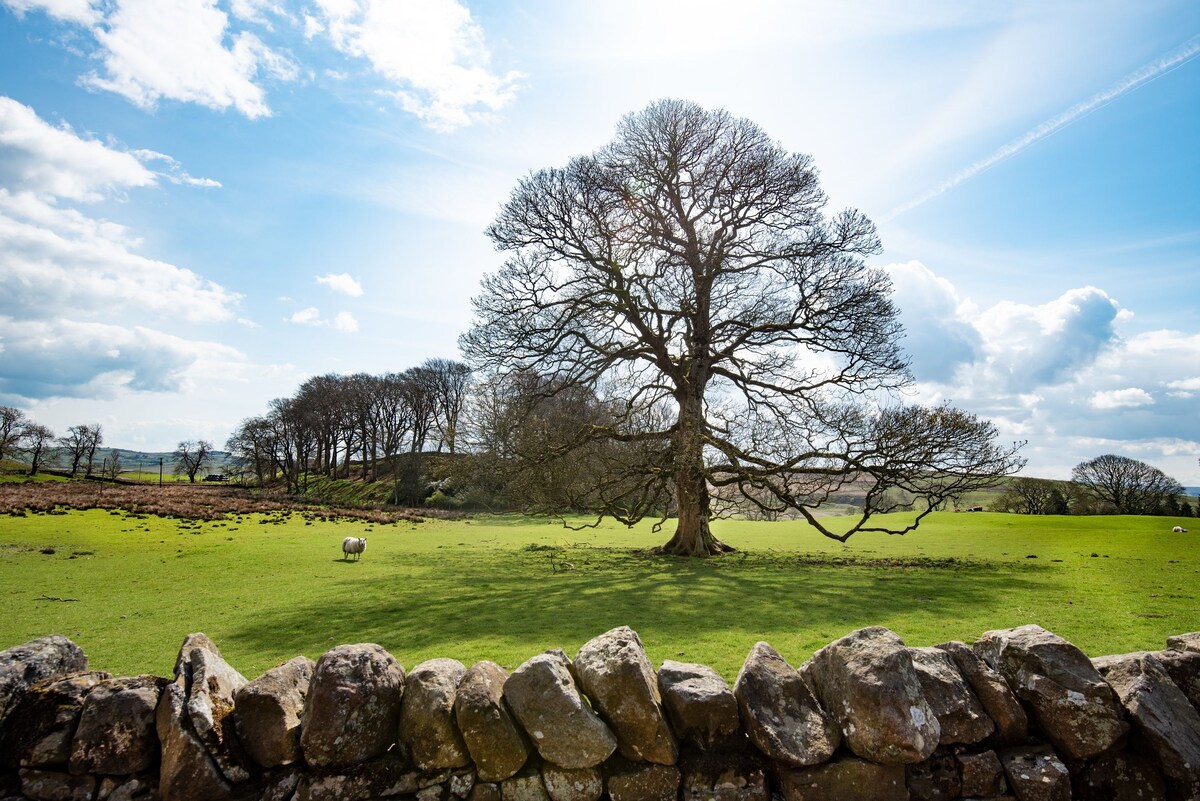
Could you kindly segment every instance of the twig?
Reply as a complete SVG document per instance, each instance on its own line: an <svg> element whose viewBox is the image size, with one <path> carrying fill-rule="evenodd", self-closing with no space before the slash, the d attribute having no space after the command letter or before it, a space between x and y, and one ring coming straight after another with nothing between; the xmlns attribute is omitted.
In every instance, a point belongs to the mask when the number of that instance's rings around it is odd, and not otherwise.
<svg viewBox="0 0 1200 801"><path fill-rule="evenodd" d="M62 602L77 602L80 600L76 598L68 598L52 597L44 594L40 596L35 600L42 600Z"/></svg>

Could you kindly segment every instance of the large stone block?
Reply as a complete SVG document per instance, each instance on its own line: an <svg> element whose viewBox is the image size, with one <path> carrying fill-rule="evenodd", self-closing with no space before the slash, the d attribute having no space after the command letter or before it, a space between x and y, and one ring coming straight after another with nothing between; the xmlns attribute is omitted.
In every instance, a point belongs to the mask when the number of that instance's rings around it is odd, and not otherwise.
<svg viewBox="0 0 1200 801"><path fill-rule="evenodd" d="M45 679L87 671L87 657L77 645L62 635L49 635L0 651L0 721L4 718L19 699L34 684Z"/></svg>
<svg viewBox="0 0 1200 801"><path fill-rule="evenodd" d="M156 730L155 716L161 692L168 683L166 679L149 676L109 679L95 686L86 697L71 748L70 769L74 774L129 775L149 769L159 761L160 745Z"/></svg>
<svg viewBox="0 0 1200 801"><path fill-rule="evenodd" d="M1076 801L1167 801L1166 785L1159 769L1149 760L1142 756L1121 752L1103 756L1088 763L1074 783Z"/></svg>
<svg viewBox="0 0 1200 801"><path fill-rule="evenodd" d="M314 767L345 766L366 761L387 751L395 742L406 672L393 656L377 644L365 643L338 646L325 653L317 661L309 687L301 729L301 744L305 760Z"/></svg>
<svg viewBox="0 0 1200 801"><path fill-rule="evenodd" d="M562 768L551 763L542 763L542 778L545 789L552 801L597 801L604 792L604 781L602 773L598 767L574 769Z"/></svg>
<svg viewBox="0 0 1200 801"><path fill-rule="evenodd" d="M950 654L937 648L910 648L909 651L924 695L938 720L941 730L940 745L973 744L982 741L994 732L995 725L967 683Z"/></svg>
<svg viewBox="0 0 1200 801"><path fill-rule="evenodd" d="M658 682L664 708L676 736L681 740L692 744L701 749L710 750L735 743L741 735L740 715L737 700L731 688L716 671L705 665L665 660L658 672Z"/></svg>
<svg viewBox="0 0 1200 801"><path fill-rule="evenodd" d="M75 775L60 772L32 769L20 769L21 793L28 799L35 801L91 801L96 787L96 778L90 775Z"/></svg>
<svg viewBox="0 0 1200 801"><path fill-rule="evenodd" d="M852 757L844 757L824 764L805 768L780 768L777 773L778 789L784 801L909 801L910 795L905 782L905 765L884 765Z"/></svg>
<svg viewBox="0 0 1200 801"><path fill-rule="evenodd" d="M767 762L760 753L752 748L742 751L682 751L678 764L681 775L681 797L687 801L770 801L770 784L767 777Z"/></svg>
<svg viewBox="0 0 1200 801"><path fill-rule="evenodd" d="M1008 784L1020 801L1071 801L1072 795L1070 776L1066 765L1050 748L1039 746L1007 749L1001 752L999 756L1006 773Z"/></svg>
<svg viewBox="0 0 1200 801"><path fill-rule="evenodd" d="M291 764L301 759L300 735L306 697L316 663L307 657L300 656L267 671L235 691L233 717L238 738L248 756L261 766L267 768Z"/></svg>
<svg viewBox="0 0 1200 801"><path fill-rule="evenodd" d="M165 687L161 692L156 713L156 732L161 745L160 792L163 798L172 801L227 801L231 792L231 785L211 757L208 750L193 729L187 710L187 699L181 675L180 680Z"/></svg>
<svg viewBox="0 0 1200 801"><path fill-rule="evenodd" d="M455 700L457 689L466 672L462 664L454 659L439 658L420 663L410 671L405 681L404 696L400 711L399 726L399 742L417 768L423 770L464 767L471 762L466 745L454 717Z"/></svg>
<svg viewBox="0 0 1200 801"><path fill-rule="evenodd" d="M481 661L468 669L459 685L455 700L455 719L477 771L480 782L499 782L516 774L527 762L531 752L524 735L502 696L509 675L499 665L488 661Z"/></svg>
<svg viewBox="0 0 1200 801"><path fill-rule="evenodd" d="M40 767L67 763L70 758L71 745L86 695L94 686L112 677L106 672L86 672L62 677L42 680L28 689L0 724L0 768Z"/></svg>
<svg viewBox="0 0 1200 801"><path fill-rule="evenodd" d="M1026 713L1019 700L1002 676L990 666L968 646L961 642L953 641L935 646L951 656L962 677L966 680L988 716L996 726L991 741L1000 744L1020 744L1026 739L1028 732L1028 722Z"/></svg>
<svg viewBox="0 0 1200 801"><path fill-rule="evenodd" d="M733 692L738 702L740 717L751 743L771 759L793 767L817 764L830 759L841 739L837 726L824 711L799 673L765 642L759 642L750 650L735 682Z"/></svg>
<svg viewBox="0 0 1200 801"><path fill-rule="evenodd" d="M630 761L617 754L604 765L605 784L610 801L674 801L678 798L681 778L679 769L674 765Z"/></svg>

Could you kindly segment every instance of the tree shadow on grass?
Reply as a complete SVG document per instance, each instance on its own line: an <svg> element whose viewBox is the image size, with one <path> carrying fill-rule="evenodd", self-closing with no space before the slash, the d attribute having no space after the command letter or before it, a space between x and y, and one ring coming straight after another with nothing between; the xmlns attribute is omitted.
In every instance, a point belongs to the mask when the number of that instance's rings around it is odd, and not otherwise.
<svg viewBox="0 0 1200 801"><path fill-rule="evenodd" d="M302 594L286 606L261 608L222 634L234 650L277 654L280 661L300 652L315 657L336 643L377 642L407 665L434 656L519 662L551 646L571 652L592 637L620 624L637 630L656 661L689 653L710 654L735 649L743 656L755 641L766 638L782 650L808 651L858 627L908 620L912 617L963 620L1043 585L1036 567L956 560L914 561L890 564L752 554L704 560L639 556L625 549L575 547L552 550L452 549L447 553L396 555L397 571ZM725 673L741 658L728 653L707 662Z"/></svg>

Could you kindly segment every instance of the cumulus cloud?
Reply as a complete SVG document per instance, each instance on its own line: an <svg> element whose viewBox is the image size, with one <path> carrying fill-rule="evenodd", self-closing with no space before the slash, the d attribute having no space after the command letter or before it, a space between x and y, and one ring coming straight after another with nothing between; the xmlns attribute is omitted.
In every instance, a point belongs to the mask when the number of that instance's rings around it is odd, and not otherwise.
<svg viewBox="0 0 1200 801"><path fill-rule="evenodd" d="M305 17L305 33L311 38L326 32L336 49L350 56L365 58L377 72L397 87L390 93L404 109L436 130L447 131L466 126L504 107L514 98L520 74L514 70L500 75L490 68L490 54L482 29L472 18L469 9L455 0L316 0L320 17Z"/></svg>
<svg viewBox="0 0 1200 801"><path fill-rule="evenodd" d="M359 297L364 293L361 284L358 280L346 273L339 274L327 274L323 276L316 276L316 283L325 285L332 291L352 297Z"/></svg>
<svg viewBox="0 0 1200 801"><path fill-rule="evenodd" d="M1095 392L1089 402L1094 409L1105 410L1145 406L1154 404L1154 398L1144 389L1133 387L1123 389L1100 391Z"/></svg>
<svg viewBox="0 0 1200 801"><path fill-rule="evenodd" d="M315 307L307 307L309 308L297 311L287 318L288 322L307 325L313 325L320 324L320 311Z"/></svg>
<svg viewBox="0 0 1200 801"><path fill-rule="evenodd" d="M62 21L85 25L90 25L99 21L101 15L97 7L98 3L91 0L3 0L3 4L19 15L32 11L41 11L52 17Z"/></svg>
<svg viewBox="0 0 1200 801"><path fill-rule="evenodd" d="M904 348L910 357L913 374L928 380L942 382L949 381L960 366L972 363L982 354L983 338L971 322L974 307L961 299L950 282L937 276L920 262L913 261L902 264L893 264L886 268L894 287L893 298L901 311L901 320L905 330Z"/></svg>
<svg viewBox="0 0 1200 801"><path fill-rule="evenodd" d="M337 314L333 321L333 327L337 330L349 333L357 332L359 327L356 318L350 313L346 311L342 311Z"/></svg>
<svg viewBox="0 0 1200 801"><path fill-rule="evenodd" d="M358 323L351 313L344 311L340 312L332 319L323 318L318 308L314 307L308 307L294 312L290 317L285 318L285 322L290 322L295 324L319 327L332 327L336 330L348 333L358 332Z"/></svg>

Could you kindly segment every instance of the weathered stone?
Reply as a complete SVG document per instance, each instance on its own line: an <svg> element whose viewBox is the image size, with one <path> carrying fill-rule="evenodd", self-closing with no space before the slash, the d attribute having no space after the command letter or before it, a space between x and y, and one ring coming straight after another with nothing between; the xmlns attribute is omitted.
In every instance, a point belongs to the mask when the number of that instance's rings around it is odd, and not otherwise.
<svg viewBox="0 0 1200 801"><path fill-rule="evenodd" d="M1166 641L1166 646L1168 650L1200 653L1200 632L1192 632L1168 637Z"/></svg>
<svg viewBox="0 0 1200 801"><path fill-rule="evenodd" d="M777 775L778 788L784 801L909 801L910 795L905 783L905 768L902 764L884 765L851 757L845 757L821 765L804 768L779 768Z"/></svg>
<svg viewBox="0 0 1200 801"><path fill-rule="evenodd" d="M86 697L71 748L70 771L75 774L129 775L149 769L158 761L160 748L155 719L160 694L167 683L166 679L149 676L109 679L95 686Z"/></svg>
<svg viewBox="0 0 1200 801"><path fill-rule="evenodd" d="M538 765L531 762L514 775L499 783L502 801L552 801L544 785Z"/></svg>
<svg viewBox="0 0 1200 801"><path fill-rule="evenodd" d="M1104 756L1088 764L1076 781L1074 788L1078 801L1167 801L1166 785L1160 771L1147 759L1137 755L1122 752Z"/></svg>
<svg viewBox="0 0 1200 801"><path fill-rule="evenodd" d="M91 801L96 785L96 777L89 775L74 775L66 773L32 769L20 769L21 793L33 801Z"/></svg>
<svg viewBox="0 0 1200 801"><path fill-rule="evenodd" d="M926 801L951 801L960 797L962 784L957 761L951 752L938 750L928 759L920 763L905 765L905 782L911 796Z"/></svg>
<svg viewBox="0 0 1200 801"><path fill-rule="evenodd" d="M1064 755L1074 759L1090 758L1108 750L1118 743L1128 730L1115 694L1083 652L1064 639L1036 625L1028 625L1017 628L985 632L974 648L983 659L1001 674L1018 696L1029 705L1035 719L1047 737Z"/></svg>
<svg viewBox="0 0 1200 801"><path fill-rule="evenodd" d="M226 719L233 709L235 692L248 683L245 677L228 664L219 653L208 648L193 648L188 661L191 668L191 677L187 684L187 710L194 730L217 759L226 752L232 726L226 724Z"/></svg>
<svg viewBox="0 0 1200 801"><path fill-rule="evenodd" d="M413 771L406 761L393 751L379 758L330 771L319 771L302 777L296 791L296 801L362 801L379 797L411 796L431 787L442 787L451 779L452 771Z"/></svg>
<svg viewBox="0 0 1200 801"><path fill-rule="evenodd" d="M479 781L498 782L513 775L525 765L530 754L529 745L503 699L503 694L508 675L500 666L492 662L482 661L468 669L459 685L454 704L455 719L471 757L476 766Z"/></svg>
<svg viewBox="0 0 1200 801"><path fill-rule="evenodd" d="M20 698L33 684L46 679L87 671L87 657L77 645L62 635L43 637L0 651L0 722L5 717Z"/></svg>
<svg viewBox="0 0 1200 801"><path fill-rule="evenodd" d="M86 695L95 685L112 677L106 672L87 672L62 677L42 680L30 687L0 724L0 767L38 767L66 763L70 757L71 744Z"/></svg>
<svg viewBox="0 0 1200 801"><path fill-rule="evenodd" d="M477 774L473 768L468 768L453 772L446 784L447 787L454 798L467 798L470 794L477 780Z"/></svg>
<svg viewBox="0 0 1200 801"><path fill-rule="evenodd" d="M454 659L439 658L420 663L410 671L405 681L404 697L401 705L399 723L399 742L417 768L423 770L464 767L471 762L466 745L454 719L455 692L466 671L462 664Z"/></svg>
<svg viewBox="0 0 1200 801"><path fill-rule="evenodd" d="M405 676L403 667L382 646L367 643L338 646L323 654L315 665L306 701L301 727L301 744L305 760L312 766L344 766L366 761L385 752L395 742Z"/></svg>
<svg viewBox="0 0 1200 801"><path fill-rule="evenodd" d="M562 768L551 763L542 763L542 778L545 789L552 801L598 801L604 790L604 779L598 767L574 769Z"/></svg>
<svg viewBox="0 0 1200 801"><path fill-rule="evenodd" d="M618 754L604 764L605 782L609 798L613 801L674 801L678 798L680 785L680 771L676 766L642 762L633 762Z"/></svg>
<svg viewBox="0 0 1200 801"><path fill-rule="evenodd" d="M909 650L924 695L938 720L941 730L940 745L973 744L983 740L993 733L995 725L992 721L960 672L950 654L938 648L910 648Z"/></svg>
<svg viewBox="0 0 1200 801"><path fill-rule="evenodd" d="M1188 699L1194 708L1200 711L1200 651L1161 650L1155 653L1172 680Z"/></svg>
<svg viewBox="0 0 1200 801"><path fill-rule="evenodd" d="M682 751L678 764L681 775L681 798L687 801L770 801L770 786L767 778L766 763L756 750L748 749L742 752Z"/></svg>
<svg viewBox="0 0 1200 801"><path fill-rule="evenodd" d="M146 776L134 776L122 781L114 779L115 785L111 792L106 795L101 791L97 791L97 798L101 801L150 801L157 798L158 783L153 778Z"/></svg>
<svg viewBox="0 0 1200 801"><path fill-rule="evenodd" d="M263 779L261 795L259 801L290 801L295 793L302 776L300 768L294 765L288 765L269 772Z"/></svg>
<svg viewBox="0 0 1200 801"><path fill-rule="evenodd" d="M920 762L930 757L940 741L940 724L925 698L910 655L899 636L884 628L871 627L856 631L818 650L801 670L823 707L841 728L846 743L854 754L880 764L900 764Z"/></svg>
<svg viewBox="0 0 1200 801"><path fill-rule="evenodd" d="M195 632L187 635L182 643L178 652L173 674L176 679L182 679L184 684L190 682L192 675L192 652L198 648L206 650L219 657L221 656L219 648L207 635L201 632Z"/></svg>
<svg viewBox="0 0 1200 801"><path fill-rule="evenodd" d="M1022 801L1071 801L1071 784L1068 769L1059 757L1049 747L1024 747L1003 750L999 755L1009 784L1016 796Z"/></svg>
<svg viewBox="0 0 1200 801"><path fill-rule="evenodd" d="M1006 789L1003 767L995 751L990 750L975 754L959 754L956 758L958 762L961 779L961 793L963 797L991 798L1003 794Z"/></svg>
<svg viewBox="0 0 1200 801"><path fill-rule="evenodd" d="M731 744L737 740L741 732L741 726L737 699L729 686L717 672L708 666L667 660L658 671L658 683L664 708L675 734L680 740L691 743L699 748L709 750Z"/></svg>
<svg viewBox="0 0 1200 801"><path fill-rule="evenodd" d="M186 694L181 680L163 687L156 712L156 730L161 747L160 792L163 798L173 801L227 801L232 787L210 756L208 750L193 730L186 706Z"/></svg>
<svg viewBox="0 0 1200 801"><path fill-rule="evenodd" d="M499 783L489 782L476 782L468 796L467 801L503 801L501 786Z"/></svg>
<svg viewBox="0 0 1200 801"><path fill-rule="evenodd" d="M638 635L627 626L622 626L595 637L582 646L573 663L576 678L581 688L615 735L621 754L629 759L671 765L678 758L678 744L666 720L655 673Z"/></svg>
<svg viewBox="0 0 1200 801"><path fill-rule="evenodd" d="M307 657L300 656L267 671L235 692L233 718L238 739L249 757L259 765L267 768L290 764L301 758L300 736L306 696L316 663Z"/></svg>
<svg viewBox="0 0 1200 801"><path fill-rule="evenodd" d="M1028 722L1026 713L1020 702L1002 676L990 666L968 646L962 642L952 641L935 646L950 655L959 671L981 704L986 714L994 722L995 730L991 741L1000 744L1020 744L1026 739L1028 732Z"/></svg>
<svg viewBox="0 0 1200 801"><path fill-rule="evenodd" d="M840 734L833 721L826 715L800 674L767 643L759 642L749 652L734 684L733 693L738 703L741 721L751 742L769 758L794 767L818 764L830 758L840 742Z"/></svg>
<svg viewBox="0 0 1200 801"><path fill-rule="evenodd" d="M1142 652L1125 655L1120 661L1110 664L1105 674L1109 684L1116 692L1133 723L1135 744L1156 758L1173 792L1181 797L1200 800L1200 714L1192 707L1183 693L1171 680L1161 662L1152 653Z"/></svg>
<svg viewBox="0 0 1200 801"><path fill-rule="evenodd" d="M617 747L616 738L583 697L571 675L568 660L561 654L547 653L532 657L515 670L505 683L504 697L513 713L543 758L560 766L570 768L594 767L607 759Z"/></svg>

